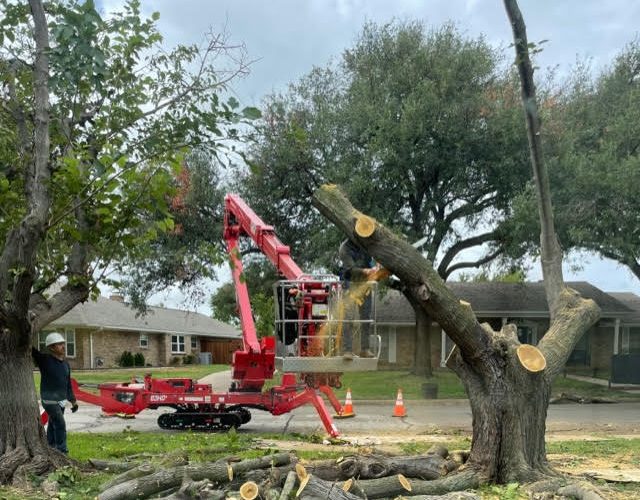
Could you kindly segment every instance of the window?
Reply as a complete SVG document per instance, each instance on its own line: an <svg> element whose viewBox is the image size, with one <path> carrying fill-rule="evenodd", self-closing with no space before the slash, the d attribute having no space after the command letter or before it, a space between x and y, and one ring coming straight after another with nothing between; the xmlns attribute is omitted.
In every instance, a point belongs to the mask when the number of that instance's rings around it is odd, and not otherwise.
<svg viewBox="0 0 640 500"><path fill-rule="evenodd" d="M185 337L182 335L172 335L171 340L171 352L174 353L185 353Z"/></svg>
<svg viewBox="0 0 640 500"><path fill-rule="evenodd" d="M48 330L39 332L37 343L38 349L42 352L47 352L46 342L46 338L49 333L56 332L60 333L65 339L65 345L66 357L72 358L76 358L76 347L75 330L68 328L66 329Z"/></svg>
<svg viewBox="0 0 640 500"><path fill-rule="evenodd" d="M191 349L194 350L198 349L198 338L195 336L191 336L191 341L190 339L191 345Z"/></svg>
<svg viewBox="0 0 640 500"><path fill-rule="evenodd" d="M148 348L149 344L148 334L139 333L139 347L144 348Z"/></svg>
<svg viewBox="0 0 640 500"><path fill-rule="evenodd" d="M624 346L623 353L628 354L640 354L640 327L628 327L624 333L626 333L626 340L623 333Z"/></svg>

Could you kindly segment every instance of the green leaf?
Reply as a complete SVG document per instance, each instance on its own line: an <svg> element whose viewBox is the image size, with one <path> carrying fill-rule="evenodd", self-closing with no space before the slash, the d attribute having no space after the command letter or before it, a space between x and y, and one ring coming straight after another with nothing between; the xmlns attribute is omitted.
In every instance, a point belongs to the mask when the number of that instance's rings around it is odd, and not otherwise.
<svg viewBox="0 0 640 500"><path fill-rule="evenodd" d="M243 117L252 120L260 119L262 117L262 113L261 112L258 108L254 107L247 107L243 108L242 113Z"/></svg>

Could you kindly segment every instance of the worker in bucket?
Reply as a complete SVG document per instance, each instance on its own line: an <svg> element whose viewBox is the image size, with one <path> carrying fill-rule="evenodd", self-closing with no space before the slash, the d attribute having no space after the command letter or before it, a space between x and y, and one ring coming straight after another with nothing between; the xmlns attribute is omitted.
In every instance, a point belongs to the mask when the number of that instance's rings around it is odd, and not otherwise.
<svg viewBox="0 0 640 500"><path fill-rule="evenodd" d="M41 373L40 395L42 405L48 416L47 439L50 446L65 454L68 454L66 426L64 413L67 402L71 403L71 411L74 413L79 409L71 385L71 369L65 358L65 338L59 333L49 333L46 338L45 343L49 353L43 353L32 347L32 356Z"/></svg>
<svg viewBox="0 0 640 500"><path fill-rule="evenodd" d="M372 258L360 247L349 239L345 239L339 249L339 256L341 263L341 275L344 290L353 289L358 286L363 286L367 283L378 268ZM372 296L367 289L359 309L359 313L353 319L365 320L360 323L361 327L360 357L374 357L370 343L370 324L367 320L371 319L372 307ZM353 349L353 336L354 324L350 321L346 321L343 326L343 359L352 360L354 356ZM351 308L357 312L358 304L347 304L347 308Z"/></svg>

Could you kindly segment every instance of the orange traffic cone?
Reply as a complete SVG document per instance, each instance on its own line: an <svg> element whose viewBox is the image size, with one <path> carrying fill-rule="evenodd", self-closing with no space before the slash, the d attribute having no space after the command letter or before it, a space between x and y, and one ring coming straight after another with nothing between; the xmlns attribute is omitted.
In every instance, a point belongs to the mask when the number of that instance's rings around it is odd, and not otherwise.
<svg viewBox="0 0 640 500"><path fill-rule="evenodd" d="M406 415L406 410L404 406L403 399L402 391L399 387L397 394L397 396L393 414L392 416L395 417L405 417Z"/></svg>
<svg viewBox="0 0 640 500"><path fill-rule="evenodd" d="M351 389L348 387L346 395L345 403L340 414L336 415L335 418L346 418L355 417L355 414L353 408Z"/></svg>

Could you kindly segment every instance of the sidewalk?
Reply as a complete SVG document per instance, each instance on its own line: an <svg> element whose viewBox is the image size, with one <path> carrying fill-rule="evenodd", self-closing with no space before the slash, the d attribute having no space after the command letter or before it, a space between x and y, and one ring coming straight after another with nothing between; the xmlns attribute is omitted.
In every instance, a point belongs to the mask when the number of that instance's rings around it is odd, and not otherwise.
<svg viewBox="0 0 640 500"><path fill-rule="evenodd" d="M633 394L640 394L640 385L628 384L610 384L608 380L598 378L576 375L571 374L567 374L566 377L567 378L580 381L611 388L612 389L619 390Z"/></svg>
<svg viewBox="0 0 640 500"><path fill-rule="evenodd" d="M219 392L225 392L229 389L231 382L231 370L226 370L224 371L218 372L210 374L198 380L199 383L207 384L211 385L213 390Z"/></svg>

